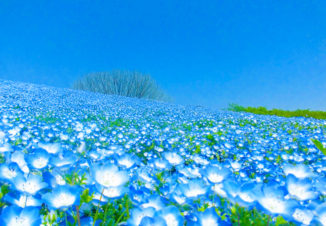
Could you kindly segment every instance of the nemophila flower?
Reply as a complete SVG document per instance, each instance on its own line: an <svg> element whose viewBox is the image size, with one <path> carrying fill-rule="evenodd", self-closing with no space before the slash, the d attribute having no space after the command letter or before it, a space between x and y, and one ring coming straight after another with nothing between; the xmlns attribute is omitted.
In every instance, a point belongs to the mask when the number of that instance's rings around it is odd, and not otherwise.
<svg viewBox="0 0 326 226"><path fill-rule="evenodd" d="M218 195L224 198L226 198L228 195L225 190L224 187L223 183L217 183L219 184L214 184L211 188L211 190L217 194Z"/></svg>
<svg viewBox="0 0 326 226"><path fill-rule="evenodd" d="M192 180L187 184L183 184L179 185L180 190L182 191L185 197L190 198L196 198L199 196L204 195L207 193L208 189L208 187L204 184L202 180Z"/></svg>
<svg viewBox="0 0 326 226"><path fill-rule="evenodd" d="M71 166L77 163L77 157L71 152L67 151L62 154L58 154L57 156L51 158L51 164L57 167L64 168L66 168Z"/></svg>
<svg viewBox="0 0 326 226"><path fill-rule="evenodd" d="M317 180L316 178L314 185L316 187L316 191L317 189L321 194L326 195L326 178L318 178Z"/></svg>
<svg viewBox="0 0 326 226"><path fill-rule="evenodd" d="M240 191L241 185L237 180L233 178L230 178L223 181L223 186L222 188L225 193L226 191L227 196L230 200L230 201L234 202L236 198Z"/></svg>
<svg viewBox="0 0 326 226"><path fill-rule="evenodd" d="M17 163L13 162L12 163L6 164L1 164L0 167L0 179L11 182L12 181L17 177L22 177L23 175L23 173L19 167Z"/></svg>
<svg viewBox="0 0 326 226"><path fill-rule="evenodd" d="M58 185L65 185L66 183L65 179L64 178L64 174L59 171L60 170L55 169L51 172L44 172L43 174L44 182L48 183L48 185L52 187L52 188L57 186Z"/></svg>
<svg viewBox="0 0 326 226"><path fill-rule="evenodd" d="M11 152L13 150L11 145L8 143L4 143L6 144L0 144L0 153L4 153Z"/></svg>
<svg viewBox="0 0 326 226"><path fill-rule="evenodd" d="M38 146L43 149L47 151L50 154L55 154L59 153L62 149L59 143L39 143Z"/></svg>
<svg viewBox="0 0 326 226"><path fill-rule="evenodd" d="M161 196L155 195L150 196L143 204L141 204L142 209L143 208L151 207L155 208L156 211L158 211L165 207L165 203L163 201Z"/></svg>
<svg viewBox="0 0 326 226"><path fill-rule="evenodd" d="M50 156L44 149L37 149L32 152L34 153L27 154L26 153L25 158L29 167L29 168L34 169L43 169L47 167L48 165L49 160Z"/></svg>
<svg viewBox="0 0 326 226"><path fill-rule="evenodd" d="M155 213L155 209L151 207L145 208L137 208L137 207L131 210L131 212L130 217L127 222L127 225L134 226L139 226L143 219L143 218L148 217L153 218L153 217Z"/></svg>
<svg viewBox="0 0 326 226"><path fill-rule="evenodd" d="M147 201L147 199L150 195L150 192L153 190L150 190L144 187L138 188L136 188L132 186L131 185L129 193L130 197L130 198L135 205L138 206L139 206Z"/></svg>
<svg viewBox="0 0 326 226"><path fill-rule="evenodd" d="M102 186L98 184L96 186L97 190L103 194L103 196L110 198L118 198L122 196L127 192L128 192L128 187L127 189L124 185L111 187Z"/></svg>
<svg viewBox="0 0 326 226"><path fill-rule="evenodd" d="M298 206L297 202L293 200L288 200L284 199L285 195L285 193L284 188L275 183L271 183L269 184L264 184L260 193L261 194L257 194L257 200L261 207L270 214L272 215L279 214L283 216L287 217L291 216L294 211Z"/></svg>
<svg viewBox="0 0 326 226"><path fill-rule="evenodd" d="M49 207L55 209L61 209L70 207L76 204L78 204L80 197L80 188L77 186L71 186L65 185L67 186L59 186L55 187L52 191L42 195L42 198Z"/></svg>
<svg viewBox="0 0 326 226"><path fill-rule="evenodd" d="M164 219L160 217L154 216L156 217L150 217L147 216L143 217L139 225L140 226L154 226L152 225L159 226L167 226L167 225Z"/></svg>
<svg viewBox="0 0 326 226"><path fill-rule="evenodd" d="M200 169L198 167L194 166L188 166L186 167L180 167L178 170L178 172L188 178L201 178L202 176L200 172Z"/></svg>
<svg viewBox="0 0 326 226"><path fill-rule="evenodd" d="M283 169L284 172L286 176L290 174L292 174L296 177L302 179L312 177L316 176L315 175L308 166L301 164L299 165L285 165Z"/></svg>
<svg viewBox="0 0 326 226"><path fill-rule="evenodd" d="M17 163L21 170L25 173L29 173L29 169L27 165L24 157L25 157L23 152L19 151L14 151L16 152L12 153L11 157L11 161Z"/></svg>
<svg viewBox="0 0 326 226"><path fill-rule="evenodd" d="M123 171L119 170L117 166L113 165L114 164L106 163L108 164L98 165L94 165L92 169L93 175L94 178L96 182L103 186L108 187L116 187L121 186L128 182L129 181L129 177L127 171Z"/></svg>
<svg viewBox="0 0 326 226"><path fill-rule="evenodd" d="M238 161L230 161L230 165L234 171L239 171L241 168L242 164Z"/></svg>
<svg viewBox="0 0 326 226"><path fill-rule="evenodd" d="M0 144L3 144L5 141L6 137L6 133L2 131L0 131Z"/></svg>
<svg viewBox="0 0 326 226"><path fill-rule="evenodd" d="M41 220L40 215L39 213L40 209L35 207L31 207L21 208L14 205L4 208L0 216L0 225L7 226L37 226L41 225Z"/></svg>
<svg viewBox="0 0 326 226"><path fill-rule="evenodd" d="M155 214L154 218L159 217L163 218L164 219L167 226L183 226L184 224L184 220L180 213L179 209L177 207L173 206L169 206L162 209Z"/></svg>
<svg viewBox="0 0 326 226"><path fill-rule="evenodd" d="M320 205L316 208L315 213L316 213L315 217L316 215L316 220L321 224L324 226L326 225L326 203L324 203Z"/></svg>
<svg viewBox="0 0 326 226"><path fill-rule="evenodd" d="M41 176L37 175L29 174L26 178L22 176L17 177L13 180L13 184L18 191L26 193L32 195L34 195L39 191L47 187L48 185L47 183L43 182L43 178Z"/></svg>
<svg viewBox="0 0 326 226"><path fill-rule="evenodd" d="M215 166L208 166L203 172L203 176L204 176L212 183L219 183L221 182L231 174L231 172L228 168Z"/></svg>
<svg viewBox="0 0 326 226"><path fill-rule="evenodd" d="M299 179L294 176L291 174L287 176L286 186L288 191L290 195L297 199L301 201L307 200L311 200L317 198L318 193L314 191L312 185L312 181L309 179Z"/></svg>
<svg viewBox="0 0 326 226"><path fill-rule="evenodd" d="M138 161L137 156L132 156L128 154L123 154L125 155L119 156L117 158L117 162L119 165L124 167L128 169L132 167L136 164L137 164Z"/></svg>
<svg viewBox="0 0 326 226"><path fill-rule="evenodd" d="M170 163L166 160L161 158L157 158L152 161L154 166L156 166L154 167L161 170L165 169L163 170L169 170L171 167Z"/></svg>
<svg viewBox="0 0 326 226"><path fill-rule="evenodd" d="M237 195L236 202L242 206L249 208L254 207L256 203L257 199L257 193L258 195L261 191L262 187L263 184L254 182L249 182L242 184L242 185L240 189L237 193Z"/></svg>
<svg viewBox="0 0 326 226"><path fill-rule="evenodd" d="M210 207L212 208L207 208L204 212L198 213L197 222L199 226L214 226L223 225L220 218L216 212L214 207Z"/></svg>
<svg viewBox="0 0 326 226"><path fill-rule="evenodd" d="M205 166L209 164L209 161L205 158L204 157L197 154L195 156L194 154L191 158L195 163L201 165Z"/></svg>
<svg viewBox="0 0 326 226"><path fill-rule="evenodd" d="M184 160L181 156L174 152L164 152L163 155L164 157L170 164L175 166L183 163L184 161Z"/></svg>
<svg viewBox="0 0 326 226"><path fill-rule="evenodd" d="M298 208L297 208L292 215L293 219L298 222L305 225L310 225L310 224L314 217L313 211L308 209Z"/></svg>
<svg viewBox="0 0 326 226"><path fill-rule="evenodd" d="M29 207L38 207L42 205L42 200L33 196L29 195L21 194L14 194L8 193L4 198L7 202L20 207L22 208Z"/></svg>

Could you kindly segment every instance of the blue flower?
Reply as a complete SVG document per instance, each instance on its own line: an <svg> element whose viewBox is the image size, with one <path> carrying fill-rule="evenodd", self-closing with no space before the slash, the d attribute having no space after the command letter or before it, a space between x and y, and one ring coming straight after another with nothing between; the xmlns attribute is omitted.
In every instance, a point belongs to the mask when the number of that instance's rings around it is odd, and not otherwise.
<svg viewBox="0 0 326 226"><path fill-rule="evenodd" d="M43 182L43 178L42 177L38 175L33 175L31 174L26 178L22 176L16 177L13 181L13 183L16 189L19 191L32 195L34 195L39 191L47 187L48 185L47 183Z"/></svg>
<svg viewBox="0 0 326 226"><path fill-rule="evenodd" d="M44 149L37 148L39 149L34 150L34 152L25 156L25 158L28 164L29 168L36 169L43 169L47 167L48 165L49 160L50 156Z"/></svg>
<svg viewBox="0 0 326 226"><path fill-rule="evenodd" d="M17 163L13 162L12 162L8 164L4 164L0 165L0 179L2 179L6 181L11 182L17 177L22 177L23 175L23 173L19 167Z"/></svg>
<svg viewBox="0 0 326 226"><path fill-rule="evenodd" d="M163 207L164 209L165 204L162 199L162 197L157 195L153 195L148 198L146 202L145 202L140 206L143 208L152 207L156 209L156 211L161 210Z"/></svg>
<svg viewBox="0 0 326 226"><path fill-rule="evenodd" d="M223 225L219 223L221 223L221 219L220 218L216 212L214 207L210 207L212 208L208 208L203 212L198 214L198 224L201 226L214 226Z"/></svg>
<svg viewBox="0 0 326 226"><path fill-rule="evenodd" d="M316 211L316 220L320 222L321 224L325 226L326 224L326 203L324 203L320 205L316 208L315 213Z"/></svg>
<svg viewBox="0 0 326 226"><path fill-rule="evenodd" d="M54 209L58 209L67 208L79 203L80 195L80 188L76 186L70 186L66 185L68 186L59 186L55 187L52 191L43 195L42 198L49 207Z"/></svg>
<svg viewBox="0 0 326 226"><path fill-rule="evenodd" d="M290 217L294 211L298 206L297 202L293 200L285 200L284 197L285 191L284 193L284 188L280 187L278 184L274 183L269 183L271 184L266 184L264 185L260 194L257 194L257 200L262 208L270 214L273 215L281 215L285 217Z"/></svg>
<svg viewBox="0 0 326 226"><path fill-rule="evenodd" d="M45 149L49 154L56 154L60 152L61 151L61 147L59 143L40 143L38 146L41 148Z"/></svg>
<svg viewBox="0 0 326 226"><path fill-rule="evenodd" d="M167 226L183 226L184 224L184 220L180 213L179 209L177 207L173 206L169 206L162 209L155 214L154 218L159 217L163 218L165 221Z"/></svg>
<svg viewBox="0 0 326 226"><path fill-rule="evenodd" d="M9 203L10 203L23 208L26 207L30 206L34 207L38 207L42 205L42 200L33 196L29 195L21 194L22 193L17 194L13 193L14 194L8 193L3 199Z"/></svg>
<svg viewBox="0 0 326 226"><path fill-rule="evenodd" d="M314 177L315 175L308 166L302 164L300 165L291 165L287 164L289 165L285 165L283 169L286 176L290 174L292 174L296 177L302 179L310 177Z"/></svg>
<svg viewBox="0 0 326 226"><path fill-rule="evenodd" d="M213 166L209 166L204 170L203 175L212 183L219 183L221 182L231 174L231 171L228 169L224 167Z"/></svg>
<svg viewBox="0 0 326 226"><path fill-rule="evenodd" d="M308 178L304 179L299 179L294 176L291 173L289 176L288 174L286 185L288 191L290 195L297 199L301 201L308 200L312 200L316 198L317 198L318 193L314 191L313 192L312 182Z"/></svg>
<svg viewBox="0 0 326 226"><path fill-rule="evenodd" d="M237 195L236 202L242 206L249 208L253 207L257 204L256 203L258 196L257 196L260 192L262 188L262 184L261 183L251 182L247 182L241 186L241 188L237 193Z"/></svg>
<svg viewBox="0 0 326 226"><path fill-rule="evenodd" d="M152 218L153 217L155 213L155 209L151 207L147 207L149 208L135 208L131 210L131 214L129 220L128 218L127 224L131 226L139 226L144 217L148 217Z"/></svg>
<svg viewBox="0 0 326 226"><path fill-rule="evenodd" d="M207 194L208 188L205 184L204 185L202 180L192 180L187 184L183 184L179 185L180 188L184 195L185 196L188 198L196 198L199 196Z"/></svg>
<svg viewBox="0 0 326 226"><path fill-rule="evenodd" d="M106 187L102 186L98 184L97 183L96 187L98 191L99 192L103 194L103 196L107 197L108 198L118 198L122 196L127 192L128 192L128 188L122 185L123 186Z"/></svg>
<svg viewBox="0 0 326 226"><path fill-rule="evenodd" d="M129 181L129 177L127 172L125 171L120 171L117 166L110 164L107 164L103 165L94 165L92 169L93 175L94 178L96 182L103 186L108 187L116 187L121 186L128 182Z"/></svg>
<svg viewBox="0 0 326 226"><path fill-rule="evenodd" d="M313 211L309 209L297 208L292 215L293 219L302 224L306 225L310 225L310 224L314 217Z"/></svg>
<svg viewBox="0 0 326 226"><path fill-rule="evenodd" d="M164 157L170 164L175 166L178 165L182 164L184 161L184 160L181 156L174 152L164 152L163 155Z"/></svg>
<svg viewBox="0 0 326 226"><path fill-rule="evenodd" d="M128 154L124 154L124 155L117 157L117 162L119 165L120 166L124 167L128 169L132 167L139 162L137 158L137 156L132 156Z"/></svg>
<svg viewBox="0 0 326 226"><path fill-rule="evenodd" d="M13 205L3 209L3 210L0 217L0 225L7 226L37 226L41 225L40 210L40 209L35 207L31 207L21 208L14 205Z"/></svg>
<svg viewBox="0 0 326 226"><path fill-rule="evenodd" d="M146 216L144 217L143 217L139 225L140 226L168 226L163 218L157 216L153 217L150 217Z"/></svg>
<svg viewBox="0 0 326 226"><path fill-rule="evenodd" d="M25 158L25 154L23 152L19 151L14 151L16 152L12 153L11 157L11 161L17 163L21 170L25 173L29 173L29 169L27 165L24 156Z"/></svg>
<svg viewBox="0 0 326 226"><path fill-rule="evenodd" d="M64 168L68 168L76 163L77 159L77 157L71 152L67 151L62 154L63 153L59 153L58 156L51 158L51 164L57 167Z"/></svg>

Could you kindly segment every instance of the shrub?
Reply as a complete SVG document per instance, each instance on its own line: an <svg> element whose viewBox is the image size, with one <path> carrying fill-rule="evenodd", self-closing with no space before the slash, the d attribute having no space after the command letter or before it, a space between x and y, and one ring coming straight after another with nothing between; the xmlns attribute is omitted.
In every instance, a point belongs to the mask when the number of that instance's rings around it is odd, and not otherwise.
<svg viewBox="0 0 326 226"><path fill-rule="evenodd" d="M99 72L88 74L73 83L73 89L95 92L112 95L117 95L131 97L150 99L158 100L162 101L166 101L171 100L166 94L157 84L153 78L149 75L145 75L138 72L124 71L115 70L110 72Z"/></svg>
<svg viewBox="0 0 326 226"><path fill-rule="evenodd" d="M235 104L229 104L229 106L226 110L237 112L245 112L257 114L266 115L274 115L284 117L308 117L318 119L326 119L326 112L324 111L313 111L306 109L300 109L292 111L279 109L275 109L269 110L264 107L245 107Z"/></svg>

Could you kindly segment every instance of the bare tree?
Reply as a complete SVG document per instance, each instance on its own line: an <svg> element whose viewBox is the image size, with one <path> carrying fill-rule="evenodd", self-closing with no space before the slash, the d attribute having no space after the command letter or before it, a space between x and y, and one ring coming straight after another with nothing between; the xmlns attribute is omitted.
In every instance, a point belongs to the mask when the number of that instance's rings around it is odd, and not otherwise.
<svg viewBox="0 0 326 226"><path fill-rule="evenodd" d="M124 71L115 70L117 71L105 72L99 72L88 74L78 80L74 81L73 88L79 90L84 90L94 92L132 97L149 99L153 99L162 101L166 101L171 100L166 94L157 84L153 78L149 75L145 75L138 72Z"/></svg>

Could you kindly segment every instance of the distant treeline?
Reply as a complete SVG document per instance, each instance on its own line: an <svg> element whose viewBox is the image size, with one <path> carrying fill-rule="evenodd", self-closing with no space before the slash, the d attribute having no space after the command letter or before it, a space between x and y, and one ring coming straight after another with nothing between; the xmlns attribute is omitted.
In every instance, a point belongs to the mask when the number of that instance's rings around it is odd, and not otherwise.
<svg viewBox="0 0 326 226"><path fill-rule="evenodd" d="M226 110L237 112L247 112L256 114L267 115L274 115L284 117L309 117L317 119L326 119L326 112L324 111L313 111L306 109L300 109L292 111L287 110L275 109L269 110L264 107L246 107L235 104L229 104L229 106Z"/></svg>

